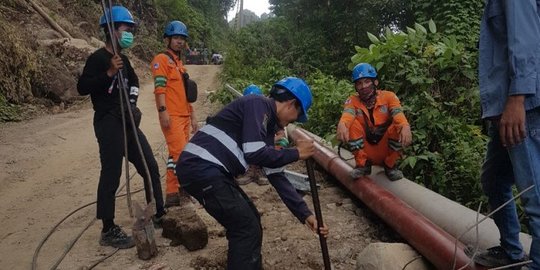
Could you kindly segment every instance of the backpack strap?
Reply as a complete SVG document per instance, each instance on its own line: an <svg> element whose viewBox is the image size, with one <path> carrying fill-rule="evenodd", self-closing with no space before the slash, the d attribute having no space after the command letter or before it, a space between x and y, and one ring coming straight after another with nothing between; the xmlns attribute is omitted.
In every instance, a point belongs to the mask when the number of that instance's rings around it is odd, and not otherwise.
<svg viewBox="0 0 540 270"><path fill-rule="evenodd" d="M178 66L175 60L174 59L173 55L169 52L168 51L164 51L166 52L163 52L163 54L167 55L173 63L175 63L176 66Z"/></svg>
<svg viewBox="0 0 540 270"><path fill-rule="evenodd" d="M183 72L183 73L179 71L183 80L184 86L186 93L186 97L189 103L194 103L197 99L197 84L189 78L189 74L187 72ZM170 60L174 62L177 67L179 67L178 66L173 56L169 51L162 52L170 58Z"/></svg>

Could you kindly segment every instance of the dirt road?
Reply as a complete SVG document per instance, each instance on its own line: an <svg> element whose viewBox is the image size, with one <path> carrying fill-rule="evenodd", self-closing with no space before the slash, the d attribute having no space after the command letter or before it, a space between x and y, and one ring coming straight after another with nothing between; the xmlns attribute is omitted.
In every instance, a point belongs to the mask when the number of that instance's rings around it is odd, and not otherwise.
<svg viewBox="0 0 540 270"><path fill-rule="evenodd" d="M50 229L70 212L95 200L100 167L97 144L92 125L93 109L86 108L56 115L46 115L26 122L0 124L0 269L30 269L35 249ZM257 205L262 214L264 232L263 257L265 269L321 269L322 261L316 237L312 234L290 214L271 187L248 184L246 189ZM376 230L340 189L325 184L320 192L325 217L332 231L329 241L330 253L335 269L352 269L357 253L370 242L375 241ZM95 269L208 269L222 269L226 244L223 229L199 207L198 212L209 227L210 239L207 248L192 253L181 247L171 247L168 240L156 235L160 255L149 261L137 260L136 249L122 250L98 265ZM79 232L95 217L95 204L79 211L60 226L45 243L38 258L38 269L49 269ZM96 222L85 231L57 269L84 269L113 250L109 247L102 247L98 244L101 222ZM163 172L165 163L166 149L157 118L151 84L146 80L138 104L143 113L141 128L148 138ZM206 99L206 92L217 90L219 66L187 66L192 78L198 82L200 95L194 106L198 119L202 120L217 108ZM125 198L118 198L117 202L116 221L129 232L132 222L128 214ZM136 175L132 181L134 190L142 187L141 178ZM143 193L135 194L133 199L143 203ZM311 207L310 197L306 196L306 200Z"/></svg>

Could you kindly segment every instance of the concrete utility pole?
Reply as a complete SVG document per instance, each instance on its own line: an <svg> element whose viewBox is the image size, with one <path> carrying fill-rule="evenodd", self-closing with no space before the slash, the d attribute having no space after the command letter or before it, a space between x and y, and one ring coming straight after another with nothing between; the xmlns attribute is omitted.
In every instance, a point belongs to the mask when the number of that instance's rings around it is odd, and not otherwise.
<svg viewBox="0 0 540 270"><path fill-rule="evenodd" d="M238 21L238 30L240 30L240 29L243 25L243 0L240 0L240 7L238 15L239 16Z"/></svg>

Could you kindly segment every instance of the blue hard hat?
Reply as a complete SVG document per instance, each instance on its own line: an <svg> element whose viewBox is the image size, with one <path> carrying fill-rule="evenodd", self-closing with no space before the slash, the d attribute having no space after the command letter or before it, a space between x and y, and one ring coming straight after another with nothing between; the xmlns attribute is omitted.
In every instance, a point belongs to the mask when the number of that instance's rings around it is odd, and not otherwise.
<svg viewBox="0 0 540 270"><path fill-rule="evenodd" d="M274 84L274 87L279 86L286 89L290 92L300 101L302 112L296 121L300 122L306 122L308 118L307 112L312 104L312 96L310 88L304 80L294 77L286 77L279 81Z"/></svg>
<svg viewBox="0 0 540 270"><path fill-rule="evenodd" d="M180 36L189 37L188 32L187 26L182 22L180 21L171 21L165 28L164 35L162 36L167 37L169 37L178 35Z"/></svg>
<svg viewBox="0 0 540 270"><path fill-rule="evenodd" d="M259 95L263 95L263 94L260 88L257 86L253 84L252 84L248 86L243 90L243 96L245 96L251 94Z"/></svg>
<svg viewBox="0 0 540 270"><path fill-rule="evenodd" d="M122 23L135 24L135 22L132 15L127 8L126 8L122 6L113 6L112 9L112 22L115 23ZM106 26L107 23L105 15L102 15L100 19L100 26L102 27ZM108 9L106 9L107 17L108 19L110 15Z"/></svg>
<svg viewBox="0 0 540 270"><path fill-rule="evenodd" d="M354 82L360 79L365 78L371 78L376 79L377 77L377 73L375 68L369 64L365 63L359 63L353 68L352 73L352 82Z"/></svg>

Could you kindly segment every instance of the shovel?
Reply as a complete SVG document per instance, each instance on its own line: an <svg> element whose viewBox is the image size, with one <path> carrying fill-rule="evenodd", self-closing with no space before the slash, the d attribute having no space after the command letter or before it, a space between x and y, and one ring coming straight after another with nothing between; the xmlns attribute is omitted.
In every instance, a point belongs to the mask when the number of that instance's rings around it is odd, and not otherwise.
<svg viewBox="0 0 540 270"><path fill-rule="evenodd" d="M147 260L157 254L157 248L154 236L154 230L152 217L155 212L155 203L153 200L153 196L150 173L147 164L140 142L135 124L132 110L129 101L126 82L123 75L122 70L120 70L117 75L119 79L120 102L121 108L124 131L124 141L126 169L126 175L129 175L129 170L127 165L128 161L128 156L126 134L127 131L125 122L124 111L124 106L126 106L130 122L138 150L143 162L146 175L144 186L145 186L145 194L148 201L145 209L136 203L134 204L135 210L135 222L132 228L132 233L137 249L139 259ZM112 1L108 0L108 11L106 0L101 0L101 4L110 37L112 45L113 53L117 55L118 51L116 45L115 30L114 26L112 8L113 8ZM128 207L132 215L131 206L131 196L129 190L129 182L127 182L128 194Z"/></svg>
<svg viewBox="0 0 540 270"><path fill-rule="evenodd" d="M157 248L154 236L154 228L152 220L154 206L155 202L153 201L143 210L137 202L134 203L135 216L136 220L132 228L132 236L135 241L137 250L138 257L143 260L147 260L153 257L157 254Z"/></svg>

